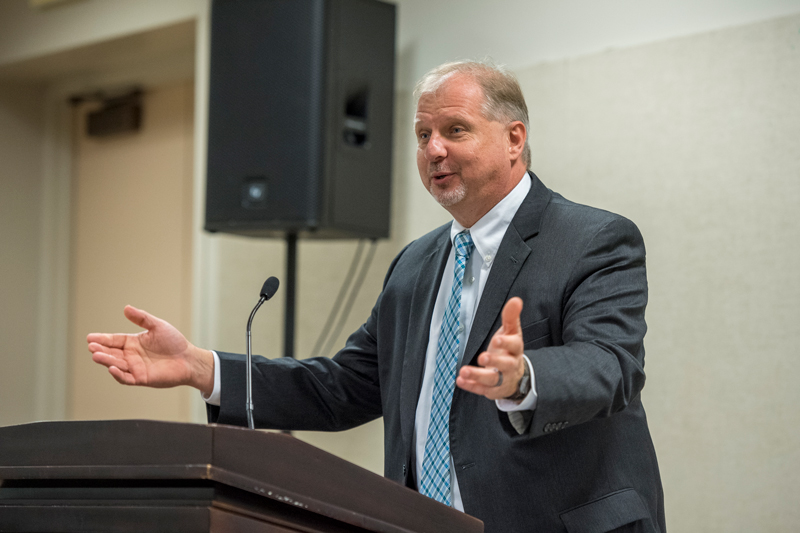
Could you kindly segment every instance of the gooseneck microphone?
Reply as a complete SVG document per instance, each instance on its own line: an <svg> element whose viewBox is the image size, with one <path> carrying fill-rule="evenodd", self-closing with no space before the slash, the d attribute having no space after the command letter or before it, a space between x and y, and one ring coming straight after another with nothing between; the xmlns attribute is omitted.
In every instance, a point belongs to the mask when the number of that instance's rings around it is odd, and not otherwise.
<svg viewBox="0 0 800 533"><path fill-rule="evenodd" d="M260 294L260 298L250 315L247 325L247 351L246 390L247 398L246 405L248 424L249 429L254 429L252 391L252 361L251 338L251 327L253 319L257 311L265 301L269 300L276 292L279 286L279 280L275 277L269 277L263 285Z"/></svg>

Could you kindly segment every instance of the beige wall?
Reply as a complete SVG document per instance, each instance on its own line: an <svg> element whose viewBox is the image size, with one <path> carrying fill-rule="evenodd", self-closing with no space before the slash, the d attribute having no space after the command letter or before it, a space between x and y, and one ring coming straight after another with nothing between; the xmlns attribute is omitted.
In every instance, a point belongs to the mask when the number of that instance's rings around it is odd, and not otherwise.
<svg viewBox="0 0 800 533"><path fill-rule="evenodd" d="M800 527L800 407L800 361L798 357L800 306L800 149L800 15L764 23L569 60L543 64L518 71L531 111L533 167L544 183L571 199L619 212L636 221L643 233L648 251L650 299L647 315L649 331L645 340L648 381L643 393L664 482L667 521L671 531L797 531Z"/></svg>
<svg viewBox="0 0 800 533"><path fill-rule="evenodd" d="M37 87L2 84L0 88L0 229L0 337L0 360L5 370L0 371L0 404L7 407L0 410L0 426L30 421L35 418L35 401L31 392L35 387L35 365L31 363L35 348L36 326L39 291L38 287L41 203L41 156L43 148L44 113L42 106L44 101L43 90Z"/></svg>
<svg viewBox="0 0 800 533"><path fill-rule="evenodd" d="M403 59L398 70L398 88L407 90L430 68L447 61L488 56L514 69L522 69L544 61L557 61L596 53L612 49L629 48L676 37L693 35L785 16L800 12L800 0L652 0L575 0L563 1L541 0L396 0L399 12L397 46Z"/></svg>

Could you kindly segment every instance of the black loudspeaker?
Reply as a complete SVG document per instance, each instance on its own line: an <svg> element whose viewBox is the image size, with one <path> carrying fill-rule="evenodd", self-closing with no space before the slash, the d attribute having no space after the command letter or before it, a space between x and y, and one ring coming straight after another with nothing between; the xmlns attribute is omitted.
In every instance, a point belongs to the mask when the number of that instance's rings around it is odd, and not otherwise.
<svg viewBox="0 0 800 533"><path fill-rule="evenodd" d="M206 221L205 230L254 236L275 237L291 234L314 238L373 238L389 236L395 39L395 6L375 0L214 0L212 7Z"/></svg>

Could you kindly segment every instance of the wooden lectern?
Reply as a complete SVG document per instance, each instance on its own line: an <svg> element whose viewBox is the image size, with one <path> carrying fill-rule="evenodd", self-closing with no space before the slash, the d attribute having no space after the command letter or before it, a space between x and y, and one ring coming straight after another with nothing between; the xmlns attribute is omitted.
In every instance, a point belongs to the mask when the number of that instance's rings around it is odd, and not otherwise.
<svg viewBox="0 0 800 533"><path fill-rule="evenodd" d="M0 428L0 532L293 532L482 533L483 523L290 436L227 426L184 424L135 420L114 421L45 422Z"/></svg>

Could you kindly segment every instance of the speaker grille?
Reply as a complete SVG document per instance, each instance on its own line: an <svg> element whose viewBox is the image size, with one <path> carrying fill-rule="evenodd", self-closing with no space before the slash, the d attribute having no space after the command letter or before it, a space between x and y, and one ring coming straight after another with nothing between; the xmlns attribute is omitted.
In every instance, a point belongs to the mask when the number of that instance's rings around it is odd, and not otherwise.
<svg viewBox="0 0 800 533"><path fill-rule="evenodd" d="M394 56L394 7L375 0L214 0L212 17L206 230L270 236L284 231L321 237L366 236L388 236Z"/></svg>

